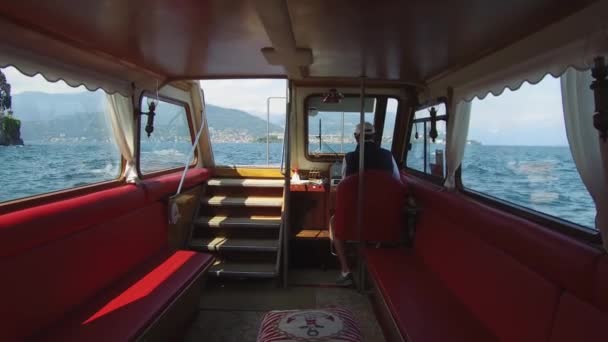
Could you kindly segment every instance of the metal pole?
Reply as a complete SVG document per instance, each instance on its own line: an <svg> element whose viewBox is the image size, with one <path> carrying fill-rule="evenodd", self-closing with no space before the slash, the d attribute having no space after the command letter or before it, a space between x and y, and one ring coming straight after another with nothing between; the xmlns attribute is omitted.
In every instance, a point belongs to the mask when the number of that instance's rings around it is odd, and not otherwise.
<svg viewBox="0 0 608 342"><path fill-rule="evenodd" d="M341 141L340 152L343 153L344 135L344 123L345 115L343 111L342 114L342 119L341 126L342 124Z"/></svg>
<svg viewBox="0 0 608 342"><path fill-rule="evenodd" d="M291 147L290 116L291 106L290 102L295 100L292 97L290 100L291 92L291 82L288 80L286 91L286 112L285 129L286 135L284 140L286 171L284 175L285 184L284 199L284 211L283 215L284 219L283 231L283 241L280 242L283 244L283 275L282 279L283 287L288 287L288 281L289 259L290 223L290 212L291 204L290 200L291 194L290 188L291 168Z"/></svg>
<svg viewBox="0 0 608 342"><path fill-rule="evenodd" d="M362 237L363 221L364 181L365 135L365 129L364 125L365 121L365 78L361 77L360 102L360 126L361 128L359 136L359 160L358 183L357 210L357 234L359 254L357 269L359 277L357 284L359 291L363 291L363 281L364 277L363 272L363 264L362 259L364 244Z"/></svg>
<svg viewBox="0 0 608 342"><path fill-rule="evenodd" d="M267 165L270 165L269 160L269 127L270 107L270 100L273 99L286 99L286 97L268 97L266 103L267 101L267 134L266 143Z"/></svg>
<svg viewBox="0 0 608 342"><path fill-rule="evenodd" d="M268 97L266 103L267 101L267 136L266 143L267 161L267 165L269 165L269 129L270 103L270 99L272 98Z"/></svg>

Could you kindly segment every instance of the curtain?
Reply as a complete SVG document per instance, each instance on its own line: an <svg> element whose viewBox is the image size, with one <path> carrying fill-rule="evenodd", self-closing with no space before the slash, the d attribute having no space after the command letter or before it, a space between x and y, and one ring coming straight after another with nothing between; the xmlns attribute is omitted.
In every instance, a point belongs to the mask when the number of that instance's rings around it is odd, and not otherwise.
<svg viewBox="0 0 608 342"><path fill-rule="evenodd" d="M455 176L456 170L460 167L463 157L468 133L468 129L470 118L471 102L461 101L456 104L451 104L448 116L446 151L447 175L445 183L445 186L450 189L455 189Z"/></svg>
<svg viewBox="0 0 608 342"><path fill-rule="evenodd" d="M137 174L135 152L135 121L133 109L133 104L130 97L126 97L119 94L115 94L111 95L107 94L105 99L107 100L106 111L111 123L115 139L117 143L122 156L126 162L125 174L127 183L137 183L139 179Z"/></svg>
<svg viewBox="0 0 608 342"><path fill-rule="evenodd" d="M608 183L606 175L608 171L603 164L598 131L593 126L593 115L595 107L593 93L589 87L593 80L590 71L580 72L570 68L561 77L562 100L566 132L573 158L582 180L589 192L595 203L597 212L595 223L602 236L604 247L608 250Z"/></svg>

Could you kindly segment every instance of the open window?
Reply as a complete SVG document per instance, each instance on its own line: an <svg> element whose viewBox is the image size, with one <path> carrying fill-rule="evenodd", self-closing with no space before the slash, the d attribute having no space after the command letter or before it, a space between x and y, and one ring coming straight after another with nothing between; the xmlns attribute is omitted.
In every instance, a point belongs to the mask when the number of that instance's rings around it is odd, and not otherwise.
<svg viewBox="0 0 608 342"><path fill-rule="evenodd" d="M461 183L466 190L479 195L488 200L497 202L505 209L513 208L526 213L530 218L543 218L545 222L556 221L555 218L571 222L586 228L582 231L594 231L596 211L594 203L580 176L573 159L566 133L562 103L562 91L559 79L548 75L537 84L524 83L516 90L505 89L498 97L490 94L483 99L473 99L471 106L468 139L461 167Z"/></svg>
<svg viewBox="0 0 608 342"><path fill-rule="evenodd" d="M444 179L446 174L445 149L447 126L447 116L445 103L439 103L436 105L419 108L415 113L411 124L408 148L405 158L406 161L405 166L411 170L428 175L435 179L440 180Z"/></svg>
<svg viewBox="0 0 608 342"><path fill-rule="evenodd" d="M306 100L306 157L311 160L331 160L340 159L348 152L355 150L357 143L353 135L356 125L360 123L361 100L359 95L352 94L344 96L340 101L333 103L323 102L324 95L311 95ZM375 126L377 136L376 141L384 148L391 149L397 110L399 103L398 99L385 96L366 96L364 103L364 113L365 121L371 123Z"/></svg>
<svg viewBox="0 0 608 342"><path fill-rule="evenodd" d="M0 166L0 203L60 191L71 190L118 179L121 175L122 163L121 155L115 142L114 132L106 113L107 106L106 95L103 90L89 91L83 86L71 87L63 81L49 82L40 73L32 77L24 74L14 67L0 68Z"/></svg>
<svg viewBox="0 0 608 342"><path fill-rule="evenodd" d="M187 104L181 102L163 98L159 98L154 112L153 123L153 130L149 135L146 129L148 122L148 118L144 115L139 115L139 135L140 139L139 170L142 175L179 168L183 167L187 156L191 151L194 138L190 120L189 109ZM146 111L149 107L148 103L151 101L149 96L143 96L141 104L142 110Z"/></svg>

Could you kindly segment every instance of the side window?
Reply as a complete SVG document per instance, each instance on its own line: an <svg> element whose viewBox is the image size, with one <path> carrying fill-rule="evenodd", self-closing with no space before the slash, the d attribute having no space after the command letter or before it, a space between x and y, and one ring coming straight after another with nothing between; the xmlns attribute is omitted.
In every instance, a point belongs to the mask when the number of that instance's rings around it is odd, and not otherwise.
<svg viewBox="0 0 608 342"><path fill-rule="evenodd" d="M83 86L75 88L69 86L62 81L48 82L40 74L30 78L12 67L0 69L0 202L9 201L47 193L79 187L116 179L120 176L122 158L116 145L110 122L106 116L106 96L102 90L91 92Z"/></svg>
<svg viewBox="0 0 608 342"><path fill-rule="evenodd" d="M519 90L513 91L507 89L499 96L489 95L482 100L475 99L472 103L468 139L462 164L462 183L465 188L578 224L593 229L596 210L594 204L577 171L568 145L563 116L560 81L549 75L536 85L524 83Z"/></svg>
<svg viewBox="0 0 608 342"><path fill-rule="evenodd" d="M155 111L154 122L154 129L149 137L146 131L147 117L144 115L140 116L140 149L139 166L142 174L146 174L154 172L176 168L183 167L187 156L191 152L193 138L190 129L187 111L185 105L169 102L160 98ZM146 111L148 107L148 97L143 97L142 104L142 110Z"/></svg>
<svg viewBox="0 0 608 342"><path fill-rule="evenodd" d="M394 98L388 98L387 102L387 106L385 119L384 123L383 134L381 141L381 147L390 150L392 146L395 125L398 106L398 101Z"/></svg>
<svg viewBox="0 0 608 342"><path fill-rule="evenodd" d="M437 105L417 110L414 115L406 158L406 167L421 172L434 176L440 179L444 179L446 170L445 155L446 124L447 120L446 109L444 102ZM432 124L431 111L436 111L436 137L432 138Z"/></svg>

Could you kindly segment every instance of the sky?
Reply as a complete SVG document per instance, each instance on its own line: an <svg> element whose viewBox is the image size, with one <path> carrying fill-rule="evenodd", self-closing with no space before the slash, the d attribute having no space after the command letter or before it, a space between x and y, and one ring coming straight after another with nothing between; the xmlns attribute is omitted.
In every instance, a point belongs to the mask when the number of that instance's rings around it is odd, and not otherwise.
<svg viewBox="0 0 608 342"><path fill-rule="evenodd" d="M549 75L537 85L523 84L519 90L514 92L506 89L498 98L490 94L484 100L473 100L469 133L469 139L480 141L485 145L567 145L562 111L560 81ZM200 81L205 93L206 103L243 110L265 119L266 115L267 97L285 97L286 80L278 79L257 79L253 80L212 80ZM12 94L18 94L25 91L39 91L51 93L77 93L87 90L82 86L74 89L61 81L54 83L48 82L40 74L32 78L23 75L16 69L9 67L2 69L12 87ZM271 122L284 123L285 103L283 99L272 99L270 103Z"/></svg>

